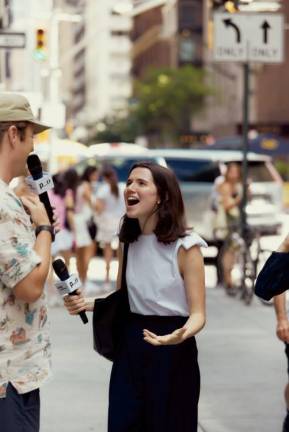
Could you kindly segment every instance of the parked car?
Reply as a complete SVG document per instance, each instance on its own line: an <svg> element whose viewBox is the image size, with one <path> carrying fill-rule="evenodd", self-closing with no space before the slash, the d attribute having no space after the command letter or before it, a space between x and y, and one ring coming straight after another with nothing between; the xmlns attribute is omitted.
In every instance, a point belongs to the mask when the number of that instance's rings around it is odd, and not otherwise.
<svg viewBox="0 0 289 432"><path fill-rule="evenodd" d="M104 143L100 144L96 144L88 148L89 149L90 157L86 158L75 165L76 169L80 175L88 165L100 168L105 165L110 165L115 169L120 183L123 184L126 182L129 170L132 165L138 161L147 160L153 161L163 166L167 166L165 160L162 156L154 155L147 149L136 144L120 143Z"/></svg>
<svg viewBox="0 0 289 432"><path fill-rule="evenodd" d="M238 151L179 149L156 149L151 151L151 155L155 157L163 157L168 165L175 173L179 180L185 203L187 218L189 225L195 228L209 243L214 243L212 227L208 224L211 205L211 195L214 182L216 178L222 174L226 163L231 162L241 162L243 157L242 152ZM250 226L258 228L262 234L273 234L277 233L281 226L280 213L282 206L282 181L278 173L272 163L270 157L252 153L248 153L248 177L251 181L250 190L251 197L246 209L248 222Z"/></svg>

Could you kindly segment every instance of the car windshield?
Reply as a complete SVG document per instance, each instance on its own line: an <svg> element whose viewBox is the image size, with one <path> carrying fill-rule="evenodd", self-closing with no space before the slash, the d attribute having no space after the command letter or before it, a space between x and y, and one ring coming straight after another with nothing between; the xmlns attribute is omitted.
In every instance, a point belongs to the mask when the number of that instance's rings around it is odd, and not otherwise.
<svg viewBox="0 0 289 432"><path fill-rule="evenodd" d="M168 158L165 158L168 165L175 173L179 181L184 182L199 182L212 183L217 176L220 175L220 170L217 162L215 162L205 159L201 160L201 159L174 158Z"/></svg>
<svg viewBox="0 0 289 432"><path fill-rule="evenodd" d="M254 162L250 161L249 163L248 172L248 176L252 182L270 182L274 181L273 177L271 173L266 164L262 161L258 161Z"/></svg>
<svg viewBox="0 0 289 432"><path fill-rule="evenodd" d="M118 180L120 182L126 182L128 177L128 173L132 165L137 162L145 160L146 161L150 161L158 163L158 159L153 157L150 158L140 155L136 157L111 157L98 159L94 158L91 158L78 164L76 168L80 175L82 173L87 165L91 166L95 166L101 169L104 166L108 165L112 166L115 170L117 174Z"/></svg>
<svg viewBox="0 0 289 432"><path fill-rule="evenodd" d="M165 157L166 161L168 165L175 173L180 182L194 182L213 183L216 177L220 175L219 163L217 161L213 161L206 159L199 159L179 158ZM274 181L272 174L268 168L267 164L263 161L248 161L248 175L252 182L270 182Z"/></svg>

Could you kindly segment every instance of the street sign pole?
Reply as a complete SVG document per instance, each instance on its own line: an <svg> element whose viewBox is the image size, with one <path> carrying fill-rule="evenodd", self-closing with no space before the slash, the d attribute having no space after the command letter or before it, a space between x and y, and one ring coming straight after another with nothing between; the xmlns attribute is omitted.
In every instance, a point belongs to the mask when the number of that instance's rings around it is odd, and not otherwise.
<svg viewBox="0 0 289 432"><path fill-rule="evenodd" d="M244 72L243 105L243 150L242 179L243 193L240 212L241 211L240 230L245 241L247 244L248 236L246 235L247 227L247 218L246 209L248 198L248 162L247 158L249 146L248 138L250 109L250 62L269 63L269 64L280 63L284 61L284 17L280 14L259 13L251 14L241 14L216 13L214 16L214 60L224 62L239 62L243 63Z"/></svg>
<svg viewBox="0 0 289 432"><path fill-rule="evenodd" d="M247 229L247 218L246 209L248 198L248 184L247 180L248 172L248 151L249 147L248 134L249 130L250 104L250 66L247 61L243 66L244 87L243 90L243 137L242 141L243 147L242 173L243 192L241 207L241 230L242 238L246 241L247 237L246 233Z"/></svg>

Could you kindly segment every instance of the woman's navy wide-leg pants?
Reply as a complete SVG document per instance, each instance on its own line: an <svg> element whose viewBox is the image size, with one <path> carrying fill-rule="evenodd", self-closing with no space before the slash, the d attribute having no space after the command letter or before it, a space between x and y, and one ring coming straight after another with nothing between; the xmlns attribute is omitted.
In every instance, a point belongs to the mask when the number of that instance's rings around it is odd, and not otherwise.
<svg viewBox="0 0 289 432"><path fill-rule="evenodd" d="M155 347L143 340L143 329L147 329L159 335L167 334L183 326L187 319L182 317L145 316L134 314L130 314L121 346L116 359L113 364L110 383L109 402L108 432L197 432L198 410L198 404L200 388L200 377L197 359L197 349L195 339L191 338L178 345L162 346Z"/></svg>

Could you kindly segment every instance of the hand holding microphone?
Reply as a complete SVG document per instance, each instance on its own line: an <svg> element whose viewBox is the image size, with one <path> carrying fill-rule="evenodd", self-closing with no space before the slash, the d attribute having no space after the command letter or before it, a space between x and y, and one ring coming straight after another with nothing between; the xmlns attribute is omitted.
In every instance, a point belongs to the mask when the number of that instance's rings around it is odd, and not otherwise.
<svg viewBox="0 0 289 432"><path fill-rule="evenodd" d="M45 207L50 223L53 224L54 220L54 215L52 206L51 206L47 192L48 190L53 188L53 182L51 176L43 173L41 162L39 158L36 154L30 154L27 159L27 163L29 171L33 179L28 178L28 183L35 191L39 196L40 201L42 202Z"/></svg>
<svg viewBox="0 0 289 432"><path fill-rule="evenodd" d="M78 289L81 285L79 280L77 276L73 275L69 276L68 270L63 260L59 259L55 259L52 264L54 270L56 274L62 282L56 283L56 287L62 296L68 295L73 296L78 294ZM88 323L88 319L85 311L81 311L77 313L79 314L84 324Z"/></svg>

